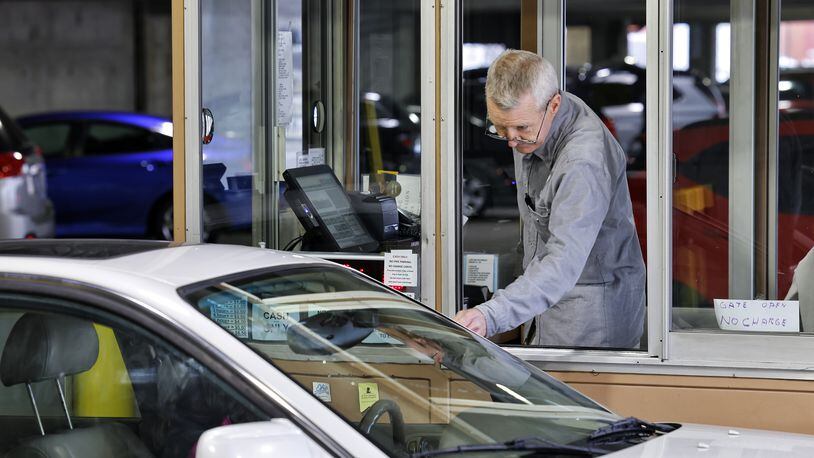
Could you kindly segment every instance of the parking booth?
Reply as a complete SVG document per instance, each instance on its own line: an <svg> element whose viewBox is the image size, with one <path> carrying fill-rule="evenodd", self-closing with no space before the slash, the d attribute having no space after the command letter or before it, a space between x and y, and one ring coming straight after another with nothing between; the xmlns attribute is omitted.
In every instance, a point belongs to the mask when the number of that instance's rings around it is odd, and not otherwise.
<svg viewBox="0 0 814 458"><path fill-rule="evenodd" d="M522 274L515 170L511 152L482 133L487 123L484 87L488 65L506 48L526 49L548 58L558 73L560 89L581 96L625 150L633 216L647 269L647 318L638 349L526 346L527 326L494 337L514 354L549 371L617 411L653 418L667 411L683 420L814 433L804 407L813 402L809 325L812 304L794 283L795 269L814 246L812 212L807 199L814 181L810 143L811 49L804 39L814 28L814 8L802 1L748 0L628 0L613 2L586 0L446 1L239 1L174 1L175 185L175 240L233 243L315 255L355 268L449 316L483 302ZM755 404L777 414L772 419L752 414ZM213 206L212 191L228 195ZM727 405L727 418L714 406Z"/></svg>

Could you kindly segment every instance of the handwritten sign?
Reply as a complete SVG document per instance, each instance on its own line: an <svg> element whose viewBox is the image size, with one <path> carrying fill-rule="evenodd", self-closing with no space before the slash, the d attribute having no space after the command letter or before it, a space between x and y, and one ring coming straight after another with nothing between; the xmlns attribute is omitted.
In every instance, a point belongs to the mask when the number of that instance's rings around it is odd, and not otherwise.
<svg viewBox="0 0 814 458"><path fill-rule="evenodd" d="M413 287L417 286L418 268L418 259L416 254L409 250L394 250L384 255L384 283L388 286L396 286Z"/></svg>
<svg viewBox="0 0 814 458"><path fill-rule="evenodd" d="M790 332L795 333L800 331L799 314L799 301L737 300L715 299L714 304L716 319L721 330L729 330L763 332Z"/></svg>

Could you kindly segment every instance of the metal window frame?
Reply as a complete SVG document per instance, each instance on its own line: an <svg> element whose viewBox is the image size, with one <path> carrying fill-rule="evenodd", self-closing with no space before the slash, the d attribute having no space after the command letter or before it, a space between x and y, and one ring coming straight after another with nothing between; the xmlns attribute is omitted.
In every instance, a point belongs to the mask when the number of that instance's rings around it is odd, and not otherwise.
<svg viewBox="0 0 814 458"><path fill-rule="evenodd" d="M184 143L185 175L184 199L185 203L185 242L196 243L202 242L203 224L202 166L201 103L201 12L199 0L185 0L184 5L184 105L185 115L184 119L185 139Z"/></svg>
<svg viewBox="0 0 814 458"><path fill-rule="evenodd" d="M441 0L422 0L420 4L420 93L421 115L421 203L422 211L421 215L420 302L442 309L436 301L441 295L438 286L441 272L437 265L437 225L441 216L436 197L437 187L436 173L441 173L437 165L440 161L437 145L437 101L438 81L436 77L437 61L439 51L437 30L439 25L436 15L436 5L440 8Z"/></svg>

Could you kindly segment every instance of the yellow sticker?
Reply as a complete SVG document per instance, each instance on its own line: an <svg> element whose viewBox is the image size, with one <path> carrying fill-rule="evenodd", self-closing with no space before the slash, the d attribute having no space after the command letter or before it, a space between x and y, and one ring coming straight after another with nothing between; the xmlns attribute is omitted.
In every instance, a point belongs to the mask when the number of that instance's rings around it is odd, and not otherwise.
<svg viewBox="0 0 814 458"><path fill-rule="evenodd" d="M359 383L358 386L359 396L359 400L360 412L364 411L372 405L379 400L379 396L378 385L375 383Z"/></svg>

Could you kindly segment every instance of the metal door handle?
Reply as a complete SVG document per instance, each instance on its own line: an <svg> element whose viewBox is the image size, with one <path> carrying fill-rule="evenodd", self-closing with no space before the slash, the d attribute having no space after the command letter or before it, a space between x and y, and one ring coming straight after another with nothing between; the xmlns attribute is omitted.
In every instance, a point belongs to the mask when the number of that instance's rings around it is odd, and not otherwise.
<svg viewBox="0 0 814 458"><path fill-rule="evenodd" d="M206 108L202 108L201 125L202 139L202 143L206 145L212 142L214 134L214 118L212 113L210 109Z"/></svg>

